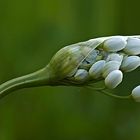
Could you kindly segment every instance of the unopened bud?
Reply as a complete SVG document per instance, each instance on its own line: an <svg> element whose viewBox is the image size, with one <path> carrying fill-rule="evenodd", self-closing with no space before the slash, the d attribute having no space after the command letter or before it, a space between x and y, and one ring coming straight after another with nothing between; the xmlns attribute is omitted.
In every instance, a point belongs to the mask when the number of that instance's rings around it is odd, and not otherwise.
<svg viewBox="0 0 140 140"><path fill-rule="evenodd" d="M126 38L119 36L115 36L106 40L105 41L103 45L103 49L109 52L116 52L121 50L124 49L127 43L126 40Z"/></svg>
<svg viewBox="0 0 140 140"><path fill-rule="evenodd" d="M88 72L86 70L82 69L78 69L75 75L74 74L74 79L77 81L82 82L86 80L87 80L88 76Z"/></svg>
<svg viewBox="0 0 140 140"><path fill-rule="evenodd" d="M110 61L106 63L103 69L103 77L105 77L111 72L115 70L118 70L120 67L120 62L116 61Z"/></svg>
<svg viewBox="0 0 140 140"><path fill-rule="evenodd" d="M128 38L126 47L124 48L124 52L125 52L130 55L136 55L140 54L140 39L136 38Z"/></svg>
<svg viewBox="0 0 140 140"><path fill-rule="evenodd" d="M140 102L140 86L138 86L132 90L132 92L131 96L136 102Z"/></svg>
<svg viewBox="0 0 140 140"><path fill-rule="evenodd" d="M136 56L128 56L130 57L125 57L122 63L121 68L124 72L129 72L134 70L138 67L140 66L140 57Z"/></svg>
<svg viewBox="0 0 140 140"><path fill-rule="evenodd" d="M105 60L101 60L99 61L98 61L92 65L90 69L89 70L89 75L93 78L95 79L100 77L102 73L102 71L105 65Z"/></svg>
<svg viewBox="0 0 140 140"><path fill-rule="evenodd" d="M115 53L110 53L112 54L109 54L106 60L107 61L116 61L121 63L123 59L123 55Z"/></svg>
<svg viewBox="0 0 140 140"><path fill-rule="evenodd" d="M106 87L108 87L110 89L114 89L116 87L122 82L123 76L122 72L119 70L115 70L110 73L109 74L105 79L105 83Z"/></svg>

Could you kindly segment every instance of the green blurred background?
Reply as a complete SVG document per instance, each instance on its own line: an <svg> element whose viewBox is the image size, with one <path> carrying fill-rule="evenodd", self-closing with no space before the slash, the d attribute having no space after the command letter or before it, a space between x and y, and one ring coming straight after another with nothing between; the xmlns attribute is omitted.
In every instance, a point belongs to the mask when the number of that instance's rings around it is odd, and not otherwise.
<svg viewBox="0 0 140 140"><path fill-rule="evenodd" d="M139 10L140 0L135 0L131 1L125 0L45 0L0 0L0 81L1 83L5 81L37 70L45 66L51 58L61 47L74 43L87 40L95 37L121 34L122 35L129 35L140 34L140 17ZM94 91L89 89L70 87L42 87L38 88L34 88L17 91L0 100L0 140L94 140L100 140L104 139L111 140L140 140L140 104L129 101L114 99L100 94L94 93ZM140 83L139 69L134 72L129 73L125 75L123 84L120 85L117 92L123 95L128 94L136 85Z"/></svg>

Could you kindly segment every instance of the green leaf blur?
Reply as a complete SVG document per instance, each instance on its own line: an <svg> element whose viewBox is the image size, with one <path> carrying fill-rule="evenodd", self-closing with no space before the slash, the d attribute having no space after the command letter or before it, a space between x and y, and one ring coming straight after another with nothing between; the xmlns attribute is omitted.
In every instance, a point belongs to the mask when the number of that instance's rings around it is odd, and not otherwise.
<svg viewBox="0 0 140 140"><path fill-rule="evenodd" d="M140 18L139 9L140 1L136 0L131 1L125 0L42 0L0 0L0 81L1 83L7 80L33 72L45 66L50 60L53 55L61 48L67 45L97 37L112 35L131 35L140 34ZM0 140L94 140L126 140L140 140L140 104L130 101L114 99L98 93L96 93L91 89L71 87L49 87L44 87L19 90L0 100ZM139 75L140 74L139 69L133 72L125 74L124 81L119 87L116 92L122 95L128 94L140 81Z"/></svg>

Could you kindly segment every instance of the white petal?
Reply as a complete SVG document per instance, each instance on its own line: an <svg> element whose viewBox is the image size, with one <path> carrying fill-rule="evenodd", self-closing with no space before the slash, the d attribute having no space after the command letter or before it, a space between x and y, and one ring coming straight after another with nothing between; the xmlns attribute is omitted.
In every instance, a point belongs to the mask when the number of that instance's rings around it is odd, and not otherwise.
<svg viewBox="0 0 140 140"><path fill-rule="evenodd" d="M119 70L115 70L110 73L108 75L105 79L105 83L106 87L111 88L109 89L114 89L116 87L122 82L123 76L122 72Z"/></svg>
<svg viewBox="0 0 140 140"><path fill-rule="evenodd" d="M105 40L105 41L103 45L103 49L109 52L116 52L121 50L124 49L127 43L126 40L127 39L121 36L115 36L117 37L113 37L109 39Z"/></svg>
<svg viewBox="0 0 140 140"><path fill-rule="evenodd" d="M124 52L125 52L130 55L136 55L140 54L140 39L136 38L128 38L127 44L125 48L124 47Z"/></svg>
<svg viewBox="0 0 140 140"><path fill-rule="evenodd" d="M75 75L74 76L75 80L80 81L81 81L81 82L86 80L88 77L88 72L86 70L82 69L78 69Z"/></svg>
<svg viewBox="0 0 140 140"><path fill-rule="evenodd" d="M115 61L110 61L106 63L103 69L103 73L102 71L103 75L103 77L105 77L111 72L115 70L118 70L119 69L121 64L119 63L121 62Z"/></svg>
<svg viewBox="0 0 140 140"><path fill-rule="evenodd" d="M130 57L125 57L121 65L121 69L125 72L129 72L134 70L138 67L140 66L140 57L136 56L128 56Z"/></svg>
<svg viewBox="0 0 140 140"><path fill-rule="evenodd" d="M99 61L98 61L92 65L90 69L89 70L89 75L93 78L95 79L100 77L102 73L103 68L105 65L105 60L101 60Z"/></svg>
<svg viewBox="0 0 140 140"><path fill-rule="evenodd" d="M138 86L132 90L132 94L131 95L134 100L138 102L140 102L140 86Z"/></svg>

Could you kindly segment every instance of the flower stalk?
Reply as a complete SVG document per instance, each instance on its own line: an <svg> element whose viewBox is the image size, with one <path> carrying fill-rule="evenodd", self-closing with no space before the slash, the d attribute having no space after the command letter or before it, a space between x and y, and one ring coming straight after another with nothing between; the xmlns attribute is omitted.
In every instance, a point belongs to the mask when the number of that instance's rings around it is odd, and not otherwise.
<svg viewBox="0 0 140 140"><path fill-rule="evenodd" d="M8 81L0 85L0 98L1 98L16 90L20 90L19 89L32 87L43 86L50 84L50 79L49 74L47 70L48 69L42 69L38 71L30 74L28 74L24 76L19 77Z"/></svg>

